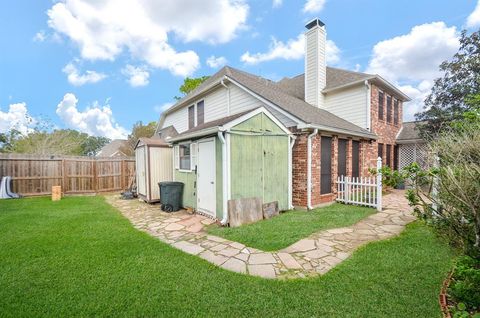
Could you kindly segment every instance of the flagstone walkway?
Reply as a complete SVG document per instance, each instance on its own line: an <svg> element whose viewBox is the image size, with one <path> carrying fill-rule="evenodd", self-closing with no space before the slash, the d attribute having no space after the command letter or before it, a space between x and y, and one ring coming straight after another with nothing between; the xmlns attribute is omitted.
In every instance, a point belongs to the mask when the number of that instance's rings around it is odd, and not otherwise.
<svg viewBox="0 0 480 318"><path fill-rule="evenodd" d="M222 268L236 272L267 278L295 278L313 276L325 273L350 256L358 247L373 241L389 238L399 234L407 224L415 219L404 196L404 192L396 190L383 198L383 211L372 215L358 222L352 226L320 231L309 236L280 251L272 252L266 252L215 236L207 234L204 230L204 226L211 224L215 221L200 215L192 215L184 211L169 213L162 212L158 205L151 205L135 200L121 200L119 196L107 196L107 202L117 208L137 228L187 253L196 255Z"/></svg>

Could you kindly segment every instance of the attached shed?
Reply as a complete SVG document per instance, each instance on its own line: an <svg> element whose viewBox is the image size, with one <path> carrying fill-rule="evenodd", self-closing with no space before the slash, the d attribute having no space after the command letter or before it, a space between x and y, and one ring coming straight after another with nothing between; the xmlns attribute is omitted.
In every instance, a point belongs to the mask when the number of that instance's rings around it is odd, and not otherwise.
<svg viewBox="0 0 480 318"><path fill-rule="evenodd" d="M245 198L260 198L263 203L278 202L279 210L286 210L292 208L291 200L292 196L291 181L292 176L291 161L292 138L288 129L264 107L234 115L214 121L202 124L168 140L174 144L174 180L185 183L183 201L183 206L193 208L198 212L216 219L221 219L224 224L228 223L228 201Z"/></svg>
<svg viewBox="0 0 480 318"><path fill-rule="evenodd" d="M135 148L136 170L136 174L137 192L140 198L147 202L152 203L160 201L158 183L164 181L171 181L173 177L173 165L172 150L171 146L160 139L146 138L140 138Z"/></svg>

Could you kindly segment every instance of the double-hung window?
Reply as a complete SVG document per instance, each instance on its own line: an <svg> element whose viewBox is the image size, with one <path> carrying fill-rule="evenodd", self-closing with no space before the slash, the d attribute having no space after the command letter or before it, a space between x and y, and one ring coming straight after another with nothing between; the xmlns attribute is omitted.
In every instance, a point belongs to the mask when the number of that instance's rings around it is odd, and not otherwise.
<svg viewBox="0 0 480 318"><path fill-rule="evenodd" d="M204 123L204 102L203 100L197 103L197 121L196 125L199 125Z"/></svg>
<svg viewBox="0 0 480 318"><path fill-rule="evenodd" d="M188 129L191 129L195 127L195 106L193 105L188 107Z"/></svg>
<svg viewBox="0 0 480 318"><path fill-rule="evenodd" d="M394 125L398 125L399 121L399 102L396 98L394 102Z"/></svg>
<svg viewBox="0 0 480 318"><path fill-rule="evenodd" d="M203 100L202 100L197 103L188 107L188 129L191 129L195 127L204 123L204 106L205 104Z"/></svg>
<svg viewBox="0 0 480 318"><path fill-rule="evenodd" d="M386 115L387 123L391 123L392 121L392 98L391 96L387 96L387 110L386 108L387 113Z"/></svg>
<svg viewBox="0 0 480 318"><path fill-rule="evenodd" d="M196 165L197 151L197 143L183 143L174 147L174 152L175 168L180 170L187 171L195 170Z"/></svg>
<svg viewBox="0 0 480 318"><path fill-rule="evenodd" d="M190 144L180 144L179 147L179 159L178 157L179 163L179 169L182 170L191 170L191 157Z"/></svg>
<svg viewBox="0 0 480 318"><path fill-rule="evenodd" d="M384 114L384 93L380 91L378 95L378 118L379 120L383 120Z"/></svg>

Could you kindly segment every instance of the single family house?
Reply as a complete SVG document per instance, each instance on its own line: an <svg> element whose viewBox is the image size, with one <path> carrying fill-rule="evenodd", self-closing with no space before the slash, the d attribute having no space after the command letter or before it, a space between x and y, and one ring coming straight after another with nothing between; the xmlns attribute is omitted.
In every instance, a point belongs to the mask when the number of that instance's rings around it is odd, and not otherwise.
<svg viewBox="0 0 480 318"><path fill-rule="evenodd" d="M228 66L224 67L162 114L155 135L163 138L174 146L174 179L185 182L184 204L226 222L228 216L226 202L232 199L256 196L262 198L264 203L278 200L280 209L285 210L294 207L312 208L336 198L335 180L341 175L357 177L366 176L370 167L375 167L377 156L382 157L385 164L394 167L398 159L396 138L402 126L402 113L403 103L409 100L408 96L381 76L328 67L325 59L326 27L318 18L306 24L305 70L303 74L278 81L272 81ZM175 131L174 135L168 137L165 131Z"/></svg>

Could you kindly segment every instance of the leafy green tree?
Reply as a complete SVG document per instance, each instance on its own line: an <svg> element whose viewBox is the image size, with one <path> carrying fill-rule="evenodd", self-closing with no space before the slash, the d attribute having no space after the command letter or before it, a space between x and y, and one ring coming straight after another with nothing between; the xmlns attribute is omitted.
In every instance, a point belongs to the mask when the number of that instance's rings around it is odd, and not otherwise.
<svg viewBox="0 0 480 318"><path fill-rule="evenodd" d="M416 115L416 119L427 122L420 127L422 135L427 138L434 138L450 121L462 119L465 111L471 110L471 103L467 103L467 99L471 96L480 93L480 30L469 35L464 30L461 35L459 51L453 56L452 60L444 61L440 66L440 70L444 73L443 77L436 79L430 95L426 98L425 103L424 110Z"/></svg>
<svg viewBox="0 0 480 318"><path fill-rule="evenodd" d="M51 132L47 131L36 130L28 135L19 137L12 145L11 152L20 153L54 155L83 155L82 150L82 143L88 136L77 131L68 129L63 129L61 130L55 130Z"/></svg>
<svg viewBox="0 0 480 318"><path fill-rule="evenodd" d="M11 152L12 149L14 144L22 134L19 131L15 129L11 129L9 132L0 134L0 152Z"/></svg>
<svg viewBox="0 0 480 318"><path fill-rule="evenodd" d="M210 77L208 76L201 76L203 77L193 78L187 77L184 79L184 83L180 86L179 91L184 95L180 97L178 96L173 97L177 100L178 100L185 96L195 89L196 88L202 83Z"/></svg>
<svg viewBox="0 0 480 318"><path fill-rule="evenodd" d="M100 150L100 149L111 141L109 138L98 136L87 136L87 138L82 142L81 146L82 150L82 154L88 156L95 156Z"/></svg>
<svg viewBox="0 0 480 318"><path fill-rule="evenodd" d="M121 151L128 156L134 156L134 149L137 142L139 138L145 137L149 138L153 136L156 130L157 122L151 122L146 125L139 121L132 126L132 131L128 138L127 146L122 147Z"/></svg>

